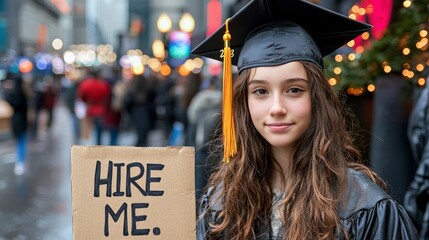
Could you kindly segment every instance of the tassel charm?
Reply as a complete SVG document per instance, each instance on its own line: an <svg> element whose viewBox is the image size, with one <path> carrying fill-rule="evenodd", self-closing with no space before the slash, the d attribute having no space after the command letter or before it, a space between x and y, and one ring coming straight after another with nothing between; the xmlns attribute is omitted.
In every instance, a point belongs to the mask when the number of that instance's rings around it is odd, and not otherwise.
<svg viewBox="0 0 429 240"><path fill-rule="evenodd" d="M231 157L235 155L237 151L236 136L235 137L234 119L232 105L232 64L231 58L233 57L233 53L230 47L230 43L231 37L228 26L229 19L227 19L225 23L226 29L225 33L223 36L224 43L223 56L223 102L222 110L223 108L222 121L223 134L224 148L224 162L229 163Z"/></svg>

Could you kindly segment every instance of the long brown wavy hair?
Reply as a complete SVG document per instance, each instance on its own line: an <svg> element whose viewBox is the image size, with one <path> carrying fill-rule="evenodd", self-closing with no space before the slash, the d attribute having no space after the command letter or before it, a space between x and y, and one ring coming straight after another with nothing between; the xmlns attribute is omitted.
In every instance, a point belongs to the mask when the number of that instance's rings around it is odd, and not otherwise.
<svg viewBox="0 0 429 240"><path fill-rule="evenodd" d="M361 156L359 150L354 145L352 136L347 128L344 112L350 112L339 99L338 95L327 82L322 70L315 64L307 62L301 62L307 73L310 88L312 105L312 120L309 128L298 142L293 157L290 172L286 179L278 162L273 158L270 145L258 132L253 125L248 108L248 81L250 77L250 70L244 70L234 82L233 104L238 151L229 164L221 163L215 173L211 176L208 186L223 186L219 201L222 201L222 210L219 214L219 221L210 226L210 239L215 239L222 233L226 233L228 239L244 240L256 238L255 226L258 222L269 226L272 202L272 189L270 185L273 175L280 174L283 180L283 185L287 186L284 200L281 204L282 213L281 220L285 228L285 235L282 239L333 239L340 225L338 213L338 208L344 194L347 174L347 168L353 168L365 173L376 183L383 186L383 182L367 167L361 163ZM221 150L221 141L217 141Z"/></svg>

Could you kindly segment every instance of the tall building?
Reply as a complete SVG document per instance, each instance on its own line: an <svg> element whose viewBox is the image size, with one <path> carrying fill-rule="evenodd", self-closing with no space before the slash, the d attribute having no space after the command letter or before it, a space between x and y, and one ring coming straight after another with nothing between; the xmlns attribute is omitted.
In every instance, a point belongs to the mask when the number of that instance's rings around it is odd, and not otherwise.
<svg viewBox="0 0 429 240"><path fill-rule="evenodd" d="M74 0L73 7L73 34L74 32L73 41L74 44L109 44L116 48L119 44L119 35L127 31L128 25L128 1L100 0Z"/></svg>
<svg viewBox="0 0 429 240"><path fill-rule="evenodd" d="M151 45L150 40L151 38L149 34L155 23L151 21L150 15L151 11L151 5L150 0L129 0L129 14L128 16L129 30L121 36L123 50L121 52L126 51L127 48L138 48L146 53L150 52Z"/></svg>
<svg viewBox="0 0 429 240"><path fill-rule="evenodd" d="M73 30L72 28L73 36L72 43L74 44L85 43L86 41L86 0L74 0L72 4L74 5L72 6L73 12L72 16L73 20Z"/></svg>
<svg viewBox="0 0 429 240"><path fill-rule="evenodd" d="M19 55L30 55L35 52L42 51L48 51L52 50L51 43L56 38L60 38L66 42L70 40L68 28L71 22L67 20L70 12L70 8L67 1L30 0L12 1L14 0L0 0L0 54L4 55L14 51Z"/></svg>
<svg viewBox="0 0 429 240"><path fill-rule="evenodd" d="M55 54L57 52L53 48L52 44L54 39L59 38L64 45L70 44L72 35L71 26L72 21L71 16L70 0L0 0L0 80L4 79L5 73L11 69L12 64L16 64L17 57L32 57L39 52Z"/></svg>

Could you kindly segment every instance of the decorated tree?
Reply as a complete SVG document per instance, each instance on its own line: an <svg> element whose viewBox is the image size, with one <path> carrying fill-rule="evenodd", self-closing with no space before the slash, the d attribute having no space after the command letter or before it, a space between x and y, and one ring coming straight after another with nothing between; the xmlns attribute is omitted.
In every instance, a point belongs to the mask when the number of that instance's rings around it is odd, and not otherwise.
<svg viewBox="0 0 429 240"><path fill-rule="evenodd" d="M346 90L350 94L359 95L366 91L374 92L375 88L374 83L377 77L382 75L391 74L403 75L412 84L424 85L426 76L428 75L429 69L428 30L429 32L429 4L428 0L405 0L390 22L389 26L383 34L377 33L364 33L359 39L349 42L346 50L333 54L332 58L325 58L326 74L328 77L330 84L339 89ZM367 2L364 6L355 5L351 10L350 17L357 18L356 16L367 19L374 11L375 6Z"/></svg>

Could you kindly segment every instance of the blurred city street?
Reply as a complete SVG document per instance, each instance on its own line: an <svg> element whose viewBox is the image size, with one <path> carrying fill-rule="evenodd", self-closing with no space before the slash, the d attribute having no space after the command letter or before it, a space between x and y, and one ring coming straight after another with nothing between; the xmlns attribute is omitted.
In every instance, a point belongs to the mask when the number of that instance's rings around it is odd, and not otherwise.
<svg viewBox="0 0 429 240"><path fill-rule="evenodd" d="M235 66L230 71L232 76L224 77L224 64L222 35L231 29L231 42L225 41L235 55L231 65L236 65L248 29L262 26L246 26L250 23L262 24L266 17L243 21L236 15L244 6L255 4L268 5L266 0L140 0L108 1L102 0L0 0L0 240L73 240L71 177L71 146L75 145L166 146L195 146L195 191L197 205L215 165L221 157L218 145L223 143L221 128L224 80L237 78L244 82L243 71ZM349 18L368 24L366 31L336 50L328 48L317 61L324 71L324 77L338 94L347 119L345 122L363 159L388 185L388 192L399 203L404 205L405 195L414 181L421 176L415 172L419 165L425 167L429 140L428 100L429 92L429 37L428 0L369 1L357 0L307 0ZM256 133L252 119L234 125L243 128L250 127ZM301 24L312 26L311 22L323 21L313 14ZM242 108L234 102L234 112L249 113L249 106ZM326 131L320 141L330 142L330 132ZM239 140L242 156L247 142ZM330 46L330 40L322 34L320 40ZM320 30L333 28L332 24L325 24ZM212 45L198 53L199 46ZM427 189L422 189L421 196L427 197ZM248 69L256 72L256 64ZM234 92L233 99L241 95ZM311 92L316 84L311 83ZM320 118L311 118L315 123ZM275 157L268 154L267 160ZM331 116L327 110L323 115ZM227 18L231 19L229 28Z"/></svg>
<svg viewBox="0 0 429 240"><path fill-rule="evenodd" d="M55 111L55 119L52 127L49 132L41 135L38 140L30 140L29 144L27 164L27 172L21 176L16 176L13 171L16 157L15 144L12 137L6 132L1 132L0 138L0 240L21 240L32 239L55 240L59 239L63 240L72 239L71 187L70 182L70 148L72 144L72 128L70 116L66 108L59 103ZM154 146L160 146L164 144L162 134L158 131L152 130L149 136L149 145ZM132 145L136 139L132 132L122 132L119 137L119 145Z"/></svg>

